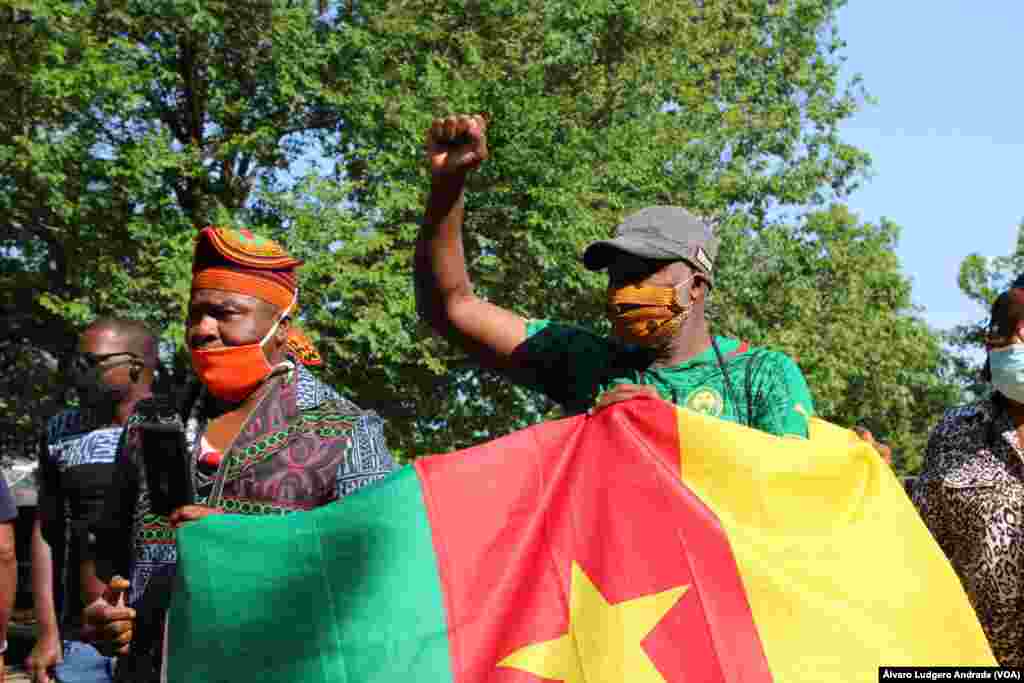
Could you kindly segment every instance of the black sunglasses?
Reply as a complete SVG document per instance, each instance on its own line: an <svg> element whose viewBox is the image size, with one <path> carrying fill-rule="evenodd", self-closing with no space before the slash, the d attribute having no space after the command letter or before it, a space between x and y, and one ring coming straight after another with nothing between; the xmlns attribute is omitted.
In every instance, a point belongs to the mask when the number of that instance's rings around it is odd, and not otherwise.
<svg viewBox="0 0 1024 683"><path fill-rule="evenodd" d="M127 356L131 358L141 358L138 354L126 351L124 352L116 352L104 354L94 354L87 352L75 352L71 360L71 367L78 369L89 369L97 367L112 358L119 356Z"/></svg>

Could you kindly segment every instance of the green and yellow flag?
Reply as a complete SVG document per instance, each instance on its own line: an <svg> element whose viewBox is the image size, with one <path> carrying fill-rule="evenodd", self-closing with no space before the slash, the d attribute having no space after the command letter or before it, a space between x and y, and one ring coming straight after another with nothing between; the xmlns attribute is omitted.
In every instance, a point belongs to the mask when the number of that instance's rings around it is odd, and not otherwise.
<svg viewBox="0 0 1024 683"><path fill-rule="evenodd" d="M281 518L219 517L188 525L179 532L179 584L169 617L169 682L230 681L349 682L414 680L471 683L646 681L763 682L877 681L879 666L996 664L958 580L895 478L873 449L845 430L815 421L809 441L782 439L652 400L636 400L587 416L547 423L465 451L424 458L381 483L325 508Z"/></svg>

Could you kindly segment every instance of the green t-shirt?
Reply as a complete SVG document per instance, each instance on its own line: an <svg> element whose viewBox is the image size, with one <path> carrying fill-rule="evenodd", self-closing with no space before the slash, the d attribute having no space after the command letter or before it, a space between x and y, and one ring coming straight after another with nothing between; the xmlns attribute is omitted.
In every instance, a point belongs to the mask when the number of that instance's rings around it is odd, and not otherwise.
<svg viewBox="0 0 1024 683"><path fill-rule="evenodd" d="M677 366L665 368L649 368L651 357L646 349L627 346L583 329L546 320L533 320L528 323L526 341L521 350L534 370L532 384L572 414L583 412L592 406L600 393L618 384L653 385L664 399L704 414L747 425L775 435L808 437L808 419L813 413L813 403L807 383L796 363L784 353L748 346L734 339L716 337L729 379L729 385L725 380L713 348Z"/></svg>

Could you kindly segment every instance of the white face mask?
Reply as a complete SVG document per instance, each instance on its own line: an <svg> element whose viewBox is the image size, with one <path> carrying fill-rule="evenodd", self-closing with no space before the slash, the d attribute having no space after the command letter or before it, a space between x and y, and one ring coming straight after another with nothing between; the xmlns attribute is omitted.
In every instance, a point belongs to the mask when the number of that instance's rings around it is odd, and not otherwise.
<svg viewBox="0 0 1024 683"><path fill-rule="evenodd" d="M1024 404L1024 344L1018 343L989 352L989 360L993 386L997 391L1016 403Z"/></svg>

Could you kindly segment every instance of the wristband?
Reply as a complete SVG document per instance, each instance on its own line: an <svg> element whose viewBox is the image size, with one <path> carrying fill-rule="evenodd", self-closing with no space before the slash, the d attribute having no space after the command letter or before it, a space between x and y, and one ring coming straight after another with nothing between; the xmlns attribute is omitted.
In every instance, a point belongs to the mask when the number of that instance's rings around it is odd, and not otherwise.
<svg viewBox="0 0 1024 683"><path fill-rule="evenodd" d="M8 642L6 639L1 642L0 643L0 656L4 655L6 652L8 648Z"/></svg>

